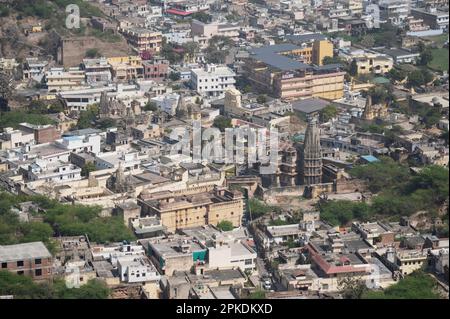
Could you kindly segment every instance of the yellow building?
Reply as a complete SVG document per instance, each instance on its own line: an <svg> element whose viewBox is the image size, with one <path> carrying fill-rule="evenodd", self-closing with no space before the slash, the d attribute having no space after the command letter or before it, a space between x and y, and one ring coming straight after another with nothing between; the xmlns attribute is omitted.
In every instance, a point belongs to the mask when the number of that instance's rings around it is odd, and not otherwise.
<svg viewBox="0 0 450 319"><path fill-rule="evenodd" d="M333 57L333 45L330 41L326 40L319 40L321 41L316 41L313 43L312 50L312 63L316 64L317 65L323 65L323 59L326 57Z"/></svg>
<svg viewBox="0 0 450 319"><path fill-rule="evenodd" d="M129 44L134 48L137 53L139 53L147 51L155 53L159 53L161 49L162 45L162 33L157 31L152 31L147 29L141 28L124 28L119 30L124 36Z"/></svg>
<svg viewBox="0 0 450 319"><path fill-rule="evenodd" d="M383 56L367 55L363 57L359 57L354 60L357 66L357 74L368 74L370 73L375 74L380 74L382 75L388 73L393 67L393 60L387 57Z"/></svg>
<svg viewBox="0 0 450 319"><path fill-rule="evenodd" d="M112 70L112 74L115 79L119 81L125 81L137 79L144 78L144 68L142 62L141 56L120 56L118 57L113 57L107 58L108 65L111 65Z"/></svg>
<svg viewBox="0 0 450 319"><path fill-rule="evenodd" d="M192 189L187 191L154 193L149 196L141 195L138 200L139 204L142 208L142 213L146 215L157 216L161 219L162 224L166 227L169 232L174 232L179 229L209 225L216 225L222 221L230 221L234 227L240 226L241 221L243 214L243 196L241 192L237 191L228 190L224 188L216 188L207 192L202 191L204 188L198 188L198 192L193 193Z"/></svg>
<svg viewBox="0 0 450 319"><path fill-rule="evenodd" d="M309 49L305 46L300 47L289 43L269 46L254 49L250 52L250 56L245 62L243 68L252 84L259 90L263 92L268 92L276 97L288 100L304 98L317 97L328 99L340 99L343 95L345 72L342 71L339 65L322 65L323 58L327 56L333 56L332 44L326 40L318 39ZM306 63L309 54L304 57L299 58L302 53L307 52L307 49L311 51L311 61L316 63L313 65Z"/></svg>

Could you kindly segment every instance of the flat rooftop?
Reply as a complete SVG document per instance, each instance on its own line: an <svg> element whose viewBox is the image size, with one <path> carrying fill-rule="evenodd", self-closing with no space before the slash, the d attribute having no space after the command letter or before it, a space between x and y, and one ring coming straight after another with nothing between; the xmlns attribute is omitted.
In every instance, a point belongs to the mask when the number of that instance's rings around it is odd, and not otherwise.
<svg viewBox="0 0 450 319"><path fill-rule="evenodd" d="M5 246L0 246L0 261L4 262L41 258L48 258L52 257L51 253L48 250L45 245L41 242L33 242L29 243L18 244Z"/></svg>
<svg viewBox="0 0 450 319"><path fill-rule="evenodd" d="M298 46L290 43L284 43L286 44L281 44L265 46L258 48L254 48L249 51L250 55L257 60L262 62L275 68L285 71L301 69L307 69L311 67L306 64L282 55L279 53L300 49L302 48Z"/></svg>

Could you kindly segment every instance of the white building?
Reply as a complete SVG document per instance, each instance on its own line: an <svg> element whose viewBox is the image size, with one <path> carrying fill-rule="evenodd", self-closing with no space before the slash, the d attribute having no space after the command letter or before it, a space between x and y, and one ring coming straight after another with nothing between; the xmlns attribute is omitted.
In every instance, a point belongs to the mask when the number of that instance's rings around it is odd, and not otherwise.
<svg viewBox="0 0 450 319"><path fill-rule="evenodd" d="M225 66L218 66L210 64L202 68L191 69L191 80L190 78L191 87L204 97L214 97L219 99L224 97L224 93L227 89L234 88L236 74L229 68Z"/></svg>
<svg viewBox="0 0 450 319"><path fill-rule="evenodd" d="M37 59L39 58L27 58L25 64L24 63L23 78L26 79L31 79L40 83L42 80L45 74L48 65L48 61L42 60Z"/></svg>
<svg viewBox="0 0 450 319"><path fill-rule="evenodd" d="M100 153L101 136L96 134L95 135L65 136L61 140L54 141L57 145L74 153L91 152L96 155Z"/></svg>
<svg viewBox="0 0 450 319"><path fill-rule="evenodd" d="M232 239L218 236L213 247L208 247L209 261L209 267L213 269L220 269L239 268L243 271L250 270L250 271L256 269L256 262L257 254L245 241L232 238Z"/></svg>
<svg viewBox="0 0 450 319"><path fill-rule="evenodd" d="M180 97L180 95L175 93L168 93L163 95L162 95L152 98L151 97L151 101L156 103L156 105L160 110L169 114L173 116L174 115L176 114L176 109L178 105Z"/></svg>
<svg viewBox="0 0 450 319"><path fill-rule="evenodd" d="M144 96L148 89L149 88L139 85L130 84L132 85L117 83L119 84L102 87L96 87L84 88L73 90L62 91L58 93L58 97L65 101L66 105L73 111L82 111L87 110L88 106L99 103L101 98L101 94L106 91L107 93L107 97L112 101L121 101L126 107L130 107L132 101L138 101L142 107L149 100Z"/></svg>
<svg viewBox="0 0 450 319"><path fill-rule="evenodd" d="M12 128L8 127L4 128L4 132L0 134L0 150L15 148L20 147L29 143L34 144L35 140L34 132L28 132L21 130L15 130Z"/></svg>
<svg viewBox="0 0 450 319"><path fill-rule="evenodd" d="M120 279L122 282L133 283L152 281L159 281L160 277L159 273L146 257L125 256L117 258L118 271L120 275Z"/></svg>
<svg viewBox="0 0 450 319"><path fill-rule="evenodd" d="M138 152L132 152L128 153L122 152L108 152L106 153L102 153L95 157L96 167L98 170L105 169L118 168L120 164L125 171L131 170L138 169L141 159Z"/></svg>
<svg viewBox="0 0 450 319"><path fill-rule="evenodd" d="M120 243L118 244L113 244L109 246L99 245L101 246L95 246L91 247L91 252L94 260L103 259L107 260L111 263L113 267L117 267L119 258L126 256L134 258L145 255L145 251L143 246L131 243L132 244L124 243Z"/></svg>
<svg viewBox="0 0 450 319"><path fill-rule="evenodd" d="M82 179L81 174L81 169L77 166L70 163L58 162L49 162L45 160L38 159L33 163L28 166L27 176L30 181L46 180L46 182L63 183L69 181L74 181Z"/></svg>

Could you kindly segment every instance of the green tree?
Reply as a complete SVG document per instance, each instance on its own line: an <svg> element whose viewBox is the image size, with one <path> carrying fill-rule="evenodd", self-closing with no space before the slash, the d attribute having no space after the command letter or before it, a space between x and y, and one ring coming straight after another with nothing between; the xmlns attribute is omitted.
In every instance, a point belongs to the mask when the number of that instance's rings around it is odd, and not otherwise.
<svg viewBox="0 0 450 319"><path fill-rule="evenodd" d="M92 124L96 119L99 113L99 110L97 105L92 105L85 111L81 111L80 114L77 124L77 129L82 129L92 127Z"/></svg>
<svg viewBox="0 0 450 319"><path fill-rule="evenodd" d="M100 56L100 53L98 49L96 48L91 48L86 51L85 56L88 58L96 58Z"/></svg>
<svg viewBox="0 0 450 319"><path fill-rule="evenodd" d="M327 122L333 118L338 114L338 109L333 105L329 105L320 111L319 116L321 122Z"/></svg>
<svg viewBox="0 0 450 319"><path fill-rule="evenodd" d="M388 72L388 76L395 81L401 82L402 81L406 78L406 73L402 70L394 68L393 68Z"/></svg>
<svg viewBox="0 0 450 319"><path fill-rule="evenodd" d="M331 56L325 56L322 61L323 66L324 65L335 64L346 64L344 60L341 57L337 56L329 57Z"/></svg>
<svg viewBox="0 0 450 319"><path fill-rule="evenodd" d="M419 70L415 70L408 75L408 79L407 83L409 87L414 87L421 86L426 83L425 82L422 72Z"/></svg>
<svg viewBox="0 0 450 319"><path fill-rule="evenodd" d="M350 65L348 73L352 76L356 76L358 73L358 68L357 63L355 59L353 59L351 63L350 64Z"/></svg>
<svg viewBox="0 0 450 319"><path fill-rule="evenodd" d="M213 17L205 12L197 12L193 14L192 13L191 18L199 21L205 23L210 23Z"/></svg>
<svg viewBox="0 0 450 319"><path fill-rule="evenodd" d="M422 271L419 270L406 277L395 284L381 291L368 291L363 294L362 298L365 299L439 299L440 297L438 292L437 292L435 280L430 276Z"/></svg>
<svg viewBox="0 0 450 319"><path fill-rule="evenodd" d="M225 220L223 220L217 224L217 228L221 230L222 231L230 231L234 229L233 224L229 221Z"/></svg>
<svg viewBox="0 0 450 319"><path fill-rule="evenodd" d="M177 81L180 80L181 77L179 73L177 72L171 72L169 75L169 79L173 81Z"/></svg>
<svg viewBox="0 0 450 319"><path fill-rule="evenodd" d="M89 176L89 173L93 171L96 171L96 167L95 163L92 162L88 162L83 166L81 171L81 175L85 177Z"/></svg>
<svg viewBox="0 0 450 319"><path fill-rule="evenodd" d="M150 111L154 112L157 111L158 107L157 109L157 104L155 102L151 101L150 101L144 106L144 110L146 111Z"/></svg>
<svg viewBox="0 0 450 319"><path fill-rule="evenodd" d="M266 292L262 290L258 290L256 291L251 293L248 297L248 299L265 299L266 297Z"/></svg>
<svg viewBox="0 0 450 319"><path fill-rule="evenodd" d="M349 277L343 277L342 279L338 280L338 286L339 292L345 300L346 299L361 299L363 296L368 290L367 286L366 286L364 281L359 278Z"/></svg>
<svg viewBox="0 0 450 319"><path fill-rule="evenodd" d="M433 57L432 52L430 48L426 48L420 55L419 64L425 66L433 60Z"/></svg>
<svg viewBox="0 0 450 319"><path fill-rule="evenodd" d="M222 131L225 131L226 128L230 128L232 127L231 123L231 119L223 116L218 115L214 120L213 125L218 128Z"/></svg>
<svg viewBox="0 0 450 319"><path fill-rule="evenodd" d="M265 95L261 94L257 96L257 101L259 104L263 104L267 102L267 97Z"/></svg>

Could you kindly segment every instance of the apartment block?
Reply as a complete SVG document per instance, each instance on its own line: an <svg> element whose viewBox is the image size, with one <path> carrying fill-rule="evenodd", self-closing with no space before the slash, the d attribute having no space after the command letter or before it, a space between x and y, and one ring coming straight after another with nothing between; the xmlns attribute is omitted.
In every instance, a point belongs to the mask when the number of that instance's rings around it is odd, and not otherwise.
<svg viewBox="0 0 450 319"><path fill-rule="evenodd" d="M147 52L158 53L160 52L162 45L162 32L141 28L123 28L118 31L123 34L127 41L133 48L137 53Z"/></svg>
<svg viewBox="0 0 450 319"><path fill-rule="evenodd" d="M174 232L179 229L202 226L211 224L216 225L224 220L230 221L237 228L240 224L243 213L243 196L241 192L217 187L210 191L198 193L186 193L180 192L176 193L168 192L155 193L145 199L138 199L138 203L142 206L142 215L158 216L169 232Z"/></svg>
<svg viewBox="0 0 450 319"><path fill-rule="evenodd" d="M30 242L32 243L27 243L12 245L0 246L0 258L1 270L7 270L11 272L32 277L35 280L42 280L51 278L52 275L53 259L51 254L42 242Z"/></svg>
<svg viewBox="0 0 450 319"><path fill-rule="evenodd" d="M259 90L263 92L267 92L279 98L286 100L291 100L312 97L318 97L330 100L338 99L343 96L344 82L344 78L345 72L342 72L340 65L333 64L321 66L309 65L299 61L291 57L299 47L294 44L287 44L272 45L251 50L251 54L244 67L245 71L253 85Z"/></svg>

